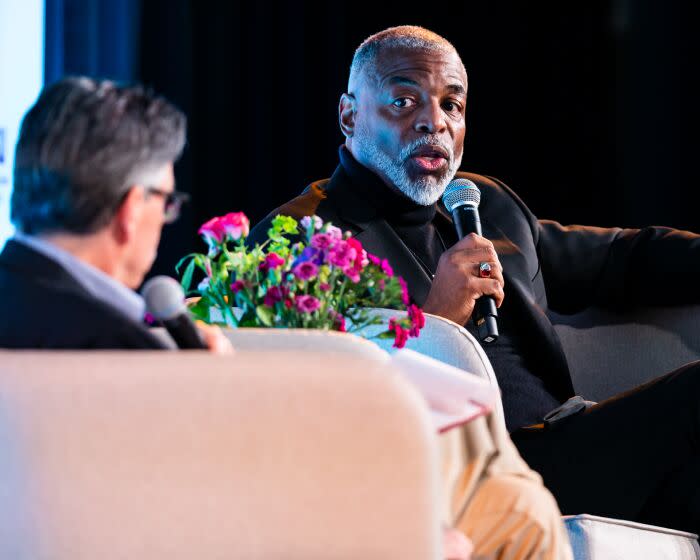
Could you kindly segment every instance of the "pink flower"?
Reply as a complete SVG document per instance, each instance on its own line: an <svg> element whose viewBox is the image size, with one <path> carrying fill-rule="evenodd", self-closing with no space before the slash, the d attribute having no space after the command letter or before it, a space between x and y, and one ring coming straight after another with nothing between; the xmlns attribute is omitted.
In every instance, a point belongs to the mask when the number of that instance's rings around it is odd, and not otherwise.
<svg viewBox="0 0 700 560"><path fill-rule="evenodd" d="M382 270L387 276L392 277L394 274L392 267L386 259L381 260L381 266Z"/></svg>
<svg viewBox="0 0 700 560"><path fill-rule="evenodd" d="M274 286L269 288L264 298L263 304L271 307L275 305L274 304L283 300L286 294L284 289L278 286Z"/></svg>
<svg viewBox="0 0 700 560"><path fill-rule="evenodd" d="M408 316L411 321L411 328L409 331L409 337L418 337L420 329L422 329L425 325L425 318L422 311L419 307L414 304L408 305Z"/></svg>
<svg viewBox="0 0 700 560"><path fill-rule="evenodd" d="M218 247L228 239L237 240L248 235L249 231L249 222L245 214L239 212L235 213L229 213L221 217L215 217L207 221L199 228L198 232L204 239L209 246L209 255L212 256L218 254L220 247Z"/></svg>
<svg viewBox="0 0 700 560"><path fill-rule="evenodd" d="M386 286L385 280L384 279L380 279L378 282L378 287L380 291L384 291Z"/></svg>
<svg viewBox="0 0 700 560"><path fill-rule="evenodd" d="M261 271L265 271L278 268L284 264L285 260L274 252L266 255L264 261L260 263L259 268Z"/></svg>
<svg viewBox="0 0 700 560"><path fill-rule="evenodd" d="M369 261L370 262L375 265L380 266L381 262L381 259L375 255L367 253L367 257Z"/></svg>
<svg viewBox="0 0 700 560"><path fill-rule="evenodd" d="M404 305L408 306L410 303L410 299L407 285L405 281L402 277L397 277L397 278L402 290L402 301Z"/></svg>
<svg viewBox="0 0 700 560"><path fill-rule="evenodd" d="M309 261L305 261L300 263L292 269L293 275L297 278L301 280L311 280L317 276L318 271L318 267L314 263Z"/></svg>
<svg viewBox="0 0 700 560"><path fill-rule="evenodd" d="M319 289L324 292L329 291L331 288L330 284L326 283L320 283L319 285Z"/></svg>
<svg viewBox="0 0 700 560"><path fill-rule="evenodd" d="M234 294L245 288L245 286L244 282L240 280L237 280L231 284L230 288L232 292Z"/></svg>
<svg viewBox="0 0 700 560"><path fill-rule="evenodd" d="M360 275L358 270L352 265L343 268L342 270L345 275L354 283L358 283L360 280Z"/></svg>
<svg viewBox="0 0 700 560"><path fill-rule="evenodd" d="M312 236L311 241L311 246L317 249L324 250L331 246L333 240L330 235L323 233L317 233Z"/></svg>
<svg viewBox="0 0 700 560"><path fill-rule="evenodd" d="M229 239L236 241L242 237L247 237L250 229L249 221L243 212L236 212L234 213L229 213L220 218L220 223Z"/></svg>
<svg viewBox="0 0 700 560"><path fill-rule="evenodd" d="M389 322L389 331L394 332L395 338L393 346L394 347L399 349L404 347L408 339L409 332L400 325L396 320L397 319L392 318Z"/></svg>
<svg viewBox="0 0 700 560"><path fill-rule="evenodd" d="M333 265L344 268L352 265L357 255L356 251L347 241L341 240L336 242L333 246L328 249L328 261Z"/></svg>
<svg viewBox="0 0 700 560"><path fill-rule="evenodd" d="M340 332L346 332L346 322L345 317L341 314L333 310L328 313L333 321L333 327Z"/></svg>
<svg viewBox="0 0 700 560"><path fill-rule="evenodd" d="M346 241L349 246L356 251L355 264L355 268L359 270L365 267L369 264L368 254L363 248L361 242L354 238L350 237Z"/></svg>
<svg viewBox="0 0 700 560"><path fill-rule="evenodd" d="M342 231L341 229L337 227L332 225L328 225L326 228L325 233L329 235L332 238L338 240L342 239L343 235Z"/></svg>
<svg viewBox="0 0 700 560"><path fill-rule="evenodd" d="M307 295L301 295L296 297L295 301L297 310L302 313L311 313L317 310L320 306L320 301L313 296Z"/></svg>
<svg viewBox="0 0 700 560"><path fill-rule="evenodd" d="M360 280L360 274L369 263L366 251L362 248L362 244L354 238L350 237L345 242L350 249L350 254L354 253L353 261L352 264L343 268L343 272L350 278L353 283L358 283Z"/></svg>
<svg viewBox="0 0 700 560"><path fill-rule="evenodd" d="M198 233L202 236L209 247L209 256L215 256L219 251L219 247L224 241L226 236L226 232L220 218L216 217L206 222L199 228Z"/></svg>

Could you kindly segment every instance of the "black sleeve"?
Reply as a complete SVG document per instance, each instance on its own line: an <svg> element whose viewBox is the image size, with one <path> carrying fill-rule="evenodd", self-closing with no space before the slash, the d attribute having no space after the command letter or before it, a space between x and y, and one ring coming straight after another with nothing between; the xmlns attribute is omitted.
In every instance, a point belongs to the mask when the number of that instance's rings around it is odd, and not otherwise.
<svg viewBox="0 0 700 560"><path fill-rule="evenodd" d="M554 221L538 220L537 245L549 306L557 312L573 313L592 305L613 309L627 308L636 305L666 305L700 302L700 236L690 232L661 227L649 227L640 229L601 228L582 226L563 226Z"/></svg>

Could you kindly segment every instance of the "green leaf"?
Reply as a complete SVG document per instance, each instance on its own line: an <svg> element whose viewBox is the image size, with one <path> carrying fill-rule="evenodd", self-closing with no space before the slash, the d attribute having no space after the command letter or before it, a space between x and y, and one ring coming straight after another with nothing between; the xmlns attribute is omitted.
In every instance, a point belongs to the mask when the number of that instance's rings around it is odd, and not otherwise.
<svg viewBox="0 0 700 560"><path fill-rule="evenodd" d="M195 267L195 259L191 259L189 263L186 268L181 280L181 284L185 292L189 292L193 274Z"/></svg>
<svg viewBox="0 0 700 560"><path fill-rule="evenodd" d="M258 305L256 308L256 315L262 324L268 327L272 327L274 318L274 311L269 307L265 305Z"/></svg>
<svg viewBox="0 0 700 560"><path fill-rule="evenodd" d="M210 306L209 302L202 298L194 305L189 308L189 312L197 319L204 321L206 323L210 323Z"/></svg>
<svg viewBox="0 0 700 560"><path fill-rule="evenodd" d="M198 253L191 253L181 258L175 266L175 270L178 275L180 273L180 269L184 262L191 258L195 258L201 254Z"/></svg>
<svg viewBox="0 0 700 560"><path fill-rule="evenodd" d="M391 331L385 331L375 336L374 338L385 339L391 339L395 338L395 334Z"/></svg>

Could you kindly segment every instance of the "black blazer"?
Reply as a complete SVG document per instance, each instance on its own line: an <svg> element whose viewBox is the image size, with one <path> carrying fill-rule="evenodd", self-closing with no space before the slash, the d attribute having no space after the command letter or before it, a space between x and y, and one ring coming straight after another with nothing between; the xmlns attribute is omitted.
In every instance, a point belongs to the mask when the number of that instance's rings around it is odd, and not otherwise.
<svg viewBox="0 0 700 560"><path fill-rule="evenodd" d="M145 325L134 321L123 314L117 309L93 297L59 264L23 244L10 240L0 255L0 348L26 349L161 349L165 346L150 333Z"/></svg>
<svg viewBox="0 0 700 560"><path fill-rule="evenodd" d="M668 228L652 227L639 230L576 226L564 227L553 221L537 220L515 193L497 179L461 171L457 176L471 179L481 190L480 215L484 236L493 242L504 269L505 289L508 310L517 326L528 362L553 395L563 401L574 394L565 356L558 337L547 314L550 309L559 313L574 313L591 306L621 309L636 304L668 304L698 302L700 297L700 236ZM345 230L350 230L369 252L387 258L396 272L407 281L412 299L421 306L430 291L431 279L404 243L379 213L353 194L352 180L341 164L330 178L311 183L298 197L274 210L252 230L249 240L253 243L264 241L271 218L280 213L297 218L315 214ZM436 220L452 221L445 209L439 205Z"/></svg>

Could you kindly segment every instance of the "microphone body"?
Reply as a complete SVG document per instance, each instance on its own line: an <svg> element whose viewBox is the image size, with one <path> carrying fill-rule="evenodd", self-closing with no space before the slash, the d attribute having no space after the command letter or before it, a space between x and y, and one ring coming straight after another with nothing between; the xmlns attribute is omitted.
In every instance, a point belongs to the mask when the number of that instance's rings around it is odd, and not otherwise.
<svg viewBox="0 0 700 560"><path fill-rule="evenodd" d="M443 195L443 201L447 209L451 212L456 231L459 239L466 237L470 232L482 236L482 231L478 207L480 200L480 192L474 183L466 179L455 179L449 183ZM475 303L475 307L472 316L480 341L486 343L494 342L499 336L497 319L498 315L494 299L490 296L482 296Z"/></svg>
<svg viewBox="0 0 700 560"><path fill-rule="evenodd" d="M196 326L186 312L178 315L170 319L162 320L164 326L177 345L181 349L208 349L199 333Z"/></svg>
<svg viewBox="0 0 700 560"><path fill-rule="evenodd" d="M180 349L208 349L194 323L190 317L185 302L184 293L179 283L170 277L164 276L158 276L149 280L142 289L142 294L145 300L147 310L156 320L160 320Z"/></svg>

